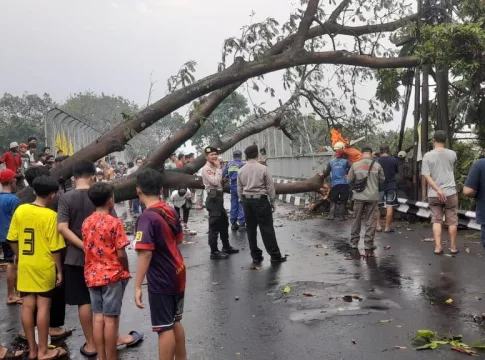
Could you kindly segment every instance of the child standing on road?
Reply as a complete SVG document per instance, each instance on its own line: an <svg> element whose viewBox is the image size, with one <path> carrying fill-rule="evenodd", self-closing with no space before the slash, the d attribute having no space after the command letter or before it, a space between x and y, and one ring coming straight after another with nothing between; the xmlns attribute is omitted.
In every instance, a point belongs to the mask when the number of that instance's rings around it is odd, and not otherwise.
<svg viewBox="0 0 485 360"><path fill-rule="evenodd" d="M29 359L49 360L65 357L67 353L63 348L48 349L48 341L51 298L55 288L63 282L61 255L61 250L65 248L64 240L57 230L57 216L55 212L47 207L55 198L60 185L52 178L47 176L40 176L34 180L32 186L36 195L36 200L31 204L25 204L18 207L13 216L7 238L18 260L18 289L23 300L22 305L21 319L29 347ZM37 308L38 345L36 344L35 335L34 315Z"/></svg>
<svg viewBox="0 0 485 360"><path fill-rule="evenodd" d="M100 182L91 186L88 191L88 197L96 207L96 211L84 220L82 227L82 233L85 256L85 264L84 271L86 284L89 289L92 310L94 314L94 339L99 360L117 360L117 343L119 324L119 320L124 292L130 276L127 256L125 248L130 243L125 233L121 220L110 215L114 208L114 189L111 184Z"/></svg>
<svg viewBox="0 0 485 360"><path fill-rule="evenodd" d="M138 252L138 260L135 284L135 301L138 308L145 308L142 299L142 284L146 275L148 282L148 297L153 331L158 333L159 349L159 360L187 360L184 329L181 322L184 304L184 295L186 279L186 271L183 258L177 246L183 240L183 234L178 217L174 209L160 200L160 192L162 188L162 175L153 169L145 169L137 176L136 183L137 193L140 199L147 207L138 220L135 239L135 248Z"/></svg>

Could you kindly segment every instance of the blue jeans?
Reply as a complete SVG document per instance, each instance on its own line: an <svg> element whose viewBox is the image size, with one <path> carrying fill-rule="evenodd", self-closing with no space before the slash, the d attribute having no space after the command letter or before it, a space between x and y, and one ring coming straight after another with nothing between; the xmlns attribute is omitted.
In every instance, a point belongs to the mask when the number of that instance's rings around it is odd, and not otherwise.
<svg viewBox="0 0 485 360"><path fill-rule="evenodd" d="M133 212L134 214L138 214L140 213L140 209L141 207L141 212L144 212L146 208L145 205L140 202L139 198L135 198L137 199L133 199Z"/></svg>
<svg viewBox="0 0 485 360"><path fill-rule="evenodd" d="M234 225L237 221L239 225L245 225L246 222L245 217L243 210L242 204L239 201L238 195L237 192L237 188L235 188L231 187L231 200L230 219L230 223Z"/></svg>

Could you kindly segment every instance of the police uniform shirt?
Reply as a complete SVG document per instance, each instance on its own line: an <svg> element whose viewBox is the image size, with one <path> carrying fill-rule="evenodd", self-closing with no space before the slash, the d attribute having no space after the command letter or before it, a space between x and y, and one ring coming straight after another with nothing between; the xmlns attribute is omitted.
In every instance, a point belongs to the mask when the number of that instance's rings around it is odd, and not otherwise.
<svg viewBox="0 0 485 360"><path fill-rule="evenodd" d="M209 162L207 162L202 169L202 176L203 184L206 190L216 190L221 191L223 190L222 179L222 169L216 167Z"/></svg>
<svg viewBox="0 0 485 360"><path fill-rule="evenodd" d="M247 195L254 195L258 194L263 195L268 195L269 199L274 203L275 197L275 189L273 180L268 171L268 168L255 160L250 160L238 171L238 194Z"/></svg>

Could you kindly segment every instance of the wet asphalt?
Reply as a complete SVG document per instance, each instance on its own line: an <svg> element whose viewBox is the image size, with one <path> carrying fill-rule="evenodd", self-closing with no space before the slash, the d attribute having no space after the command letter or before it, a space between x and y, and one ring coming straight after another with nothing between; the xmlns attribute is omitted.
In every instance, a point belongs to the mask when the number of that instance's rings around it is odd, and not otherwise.
<svg viewBox="0 0 485 360"><path fill-rule="evenodd" d="M357 255L349 256L348 240L351 222L328 222L320 216L309 218L303 212L290 205L280 204L275 215L275 227L281 251L289 257L286 263L271 266L268 255L260 267L252 269L245 233L232 233L231 243L242 251L226 260L214 261L208 258L206 211L191 211L190 228L199 232L196 236L187 236L181 248L187 267L187 285L183 323L186 331L188 355L190 360L219 360L242 359L258 360L363 359L458 359L468 357L443 346L435 350L417 351L413 349L412 339L419 329L429 329L444 335L463 335L463 342L470 344L485 337L485 323L480 316L485 310L485 251L481 246L478 232L461 231L459 237L460 254L454 257L433 255L433 243L422 240L432 236L428 224L409 224L397 221L395 234L377 234L375 258L362 258ZM119 359L157 359L157 336L150 331L149 309L137 309L133 301L133 282L129 283L125 294L120 329L124 333L134 330L145 333L145 341L137 348L120 351ZM5 306L6 286L0 288L0 343L15 347L21 346L14 338L21 327L19 317L20 307ZM64 344L70 352L70 359L85 359L78 353L83 340L75 307L67 307L66 326L77 328ZM129 250L132 274L136 268L136 253ZM117 212L126 217L126 208L118 204ZM445 304L448 299L454 300L451 304ZM360 252L364 253L362 242Z"/></svg>

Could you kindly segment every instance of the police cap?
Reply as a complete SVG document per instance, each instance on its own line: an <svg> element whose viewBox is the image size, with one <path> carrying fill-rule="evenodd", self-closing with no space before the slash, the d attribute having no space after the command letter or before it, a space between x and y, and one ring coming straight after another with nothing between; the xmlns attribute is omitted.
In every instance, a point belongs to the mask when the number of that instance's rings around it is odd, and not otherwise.
<svg viewBox="0 0 485 360"><path fill-rule="evenodd" d="M233 156L242 156L242 151L240 150L236 150L233 152Z"/></svg>
<svg viewBox="0 0 485 360"><path fill-rule="evenodd" d="M220 150L222 149L210 146L208 146L204 149L204 153L207 155L211 153L216 152L218 154L222 151Z"/></svg>

